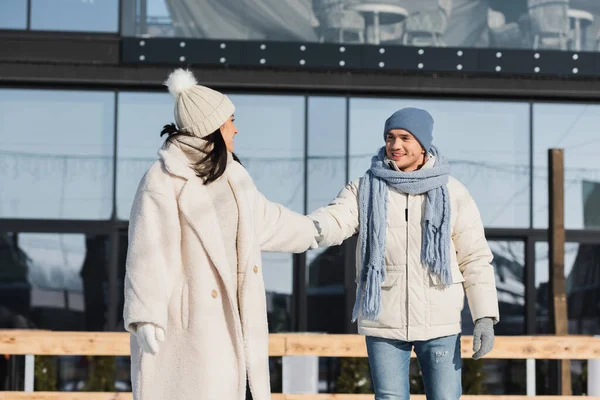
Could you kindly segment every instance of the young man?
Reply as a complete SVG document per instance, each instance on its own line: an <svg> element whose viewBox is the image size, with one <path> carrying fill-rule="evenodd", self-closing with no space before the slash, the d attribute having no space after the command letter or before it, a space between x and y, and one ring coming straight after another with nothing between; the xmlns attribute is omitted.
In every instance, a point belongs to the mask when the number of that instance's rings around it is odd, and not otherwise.
<svg viewBox="0 0 600 400"><path fill-rule="evenodd" d="M352 321L358 319L359 334L365 335L376 400L409 399L408 369L411 350L415 350L422 372L427 398L431 400L458 399L461 395L461 355L460 348L461 312L466 294L475 326L474 331L473 358L478 359L492 350L494 338L493 326L500 320L491 251L488 246L478 208L465 187L449 174L449 163L432 144L433 118L425 109L405 108L396 112L386 121L384 132L385 145L372 159L371 167L362 178L347 185L328 206L317 210L310 215L320 230L319 246L337 245L358 232L357 261L357 295Z"/></svg>

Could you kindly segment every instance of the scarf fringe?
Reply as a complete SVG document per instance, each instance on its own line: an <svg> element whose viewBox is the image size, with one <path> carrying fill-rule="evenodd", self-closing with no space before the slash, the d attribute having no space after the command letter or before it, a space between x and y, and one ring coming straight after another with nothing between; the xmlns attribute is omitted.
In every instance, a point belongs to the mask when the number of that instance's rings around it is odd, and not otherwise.
<svg viewBox="0 0 600 400"><path fill-rule="evenodd" d="M441 233L431 222L426 220L424 223L423 232L422 260L423 264L427 265L429 269L434 275L438 276L443 286L450 286L453 282L452 277L447 258L446 246L442 245L439 245L441 238Z"/></svg>
<svg viewBox="0 0 600 400"><path fill-rule="evenodd" d="M353 311L352 322L355 322L359 316L368 320L375 321L378 319L381 311L381 286L385 278L385 270L381 271L377 270L371 266L369 266L365 282L357 288L357 295Z"/></svg>

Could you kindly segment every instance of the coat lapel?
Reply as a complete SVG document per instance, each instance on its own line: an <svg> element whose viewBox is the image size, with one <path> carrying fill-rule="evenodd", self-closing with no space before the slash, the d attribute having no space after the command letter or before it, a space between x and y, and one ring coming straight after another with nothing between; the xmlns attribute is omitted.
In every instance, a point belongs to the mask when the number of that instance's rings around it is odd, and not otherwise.
<svg viewBox="0 0 600 400"><path fill-rule="evenodd" d="M253 215L251 207L253 203L249 197L251 194L248 189L248 180L244 179L246 172L243 167L234 162L228 168L228 179L237 202L239 215L239 220L237 240L238 254L238 262L240 270L247 272L250 267L251 261L250 254L255 236L253 231L254 221Z"/></svg>
<svg viewBox="0 0 600 400"><path fill-rule="evenodd" d="M174 145L161 148L158 155L163 159L163 164L168 171L187 180L179 195L179 205L181 213L200 239L206 252L223 280L228 295L231 301L236 297L233 288L233 278L229 267L218 217L208 191L202 182L187 164L185 156L181 150Z"/></svg>

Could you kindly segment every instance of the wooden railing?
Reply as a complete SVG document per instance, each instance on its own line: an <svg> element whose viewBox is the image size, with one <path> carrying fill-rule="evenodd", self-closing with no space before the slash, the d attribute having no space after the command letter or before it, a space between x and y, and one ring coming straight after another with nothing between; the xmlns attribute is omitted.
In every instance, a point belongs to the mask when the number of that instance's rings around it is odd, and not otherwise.
<svg viewBox="0 0 600 400"><path fill-rule="evenodd" d="M0 330L0 354L25 355L84 355L129 356L129 333L91 332L64 332L21 330ZM496 337L494 349L486 358L495 359L553 359L557 360L600 359L600 338L585 336L567 335L569 336L502 336ZM300 333L296 334L270 334L269 356L288 356L311 355L326 357L367 357L364 336L354 335L338 335ZM131 399L131 393L65 392L0 392L0 400L120 400ZM302 395L282 394L273 394L273 400L359 400L373 399L373 395L337 394ZM517 399L528 399L528 396L492 396L484 395L470 396L464 395L464 399L494 400ZM472 354L472 337L466 336L462 338L462 358L470 358ZM536 396L536 399L574 399L579 396ZM422 400L425 396L410 396L418 400ZM600 400L600 397L588 396L587 399Z"/></svg>

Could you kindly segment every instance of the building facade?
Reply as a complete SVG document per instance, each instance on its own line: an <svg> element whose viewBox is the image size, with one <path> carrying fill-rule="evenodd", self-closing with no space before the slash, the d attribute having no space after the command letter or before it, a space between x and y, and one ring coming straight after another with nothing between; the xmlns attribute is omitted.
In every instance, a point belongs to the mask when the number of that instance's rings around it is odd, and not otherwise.
<svg viewBox="0 0 600 400"><path fill-rule="evenodd" d="M122 331L123 281L130 207L140 177L157 156L162 126L173 122L173 102L162 83L171 69L180 66L192 68L199 82L229 94L236 107L237 153L266 197L304 214L330 202L347 182L362 175L382 141L383 122L393 111L406 106L426 107L435 118L434 143L451 160L453 175L465 184L479 206L494 256L502 322L496 328L499 336L550 333L548 318L548 148L565 149L565 225L567 232L565 263L571 333L600 334L600 255L599 170L600 127L600 55L598 48L600 6L587 0L502 2L490 0L418 1L408 0L254 0L250 1L132 0L4 0L0 6L0 320L3 328L32 328L62 330ZM355 292L354 237L342 245L299 254L263 254L270 331L355 332L350 316ZM485 360L485 393L525 394L525 362ZM65 358L59 361L59 389L76 391L86 379L79 359ZM335 390L339 368L333 360L323 360L323 391ZM537 362L537 393L553 393L546 363ZM1 369L13 368L16 358L0 368L0 385L14 389L19 379ZM127 360L119 360L116 390L128 390ZM575 392L584 389L584 364L573 362ZM472 333L472 323L465 305L464 334ZM277 384L277 360L274 360L274 388Z"/></svg>

